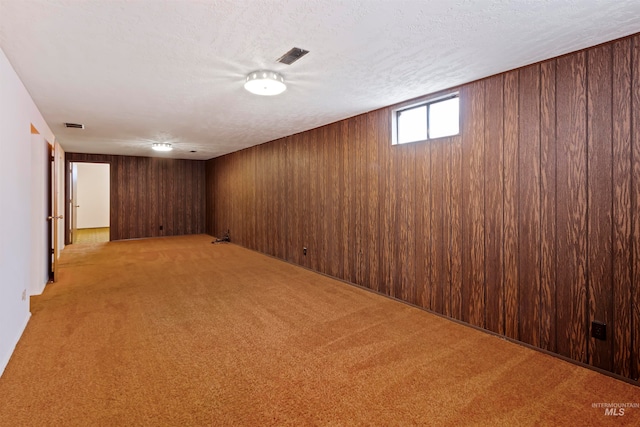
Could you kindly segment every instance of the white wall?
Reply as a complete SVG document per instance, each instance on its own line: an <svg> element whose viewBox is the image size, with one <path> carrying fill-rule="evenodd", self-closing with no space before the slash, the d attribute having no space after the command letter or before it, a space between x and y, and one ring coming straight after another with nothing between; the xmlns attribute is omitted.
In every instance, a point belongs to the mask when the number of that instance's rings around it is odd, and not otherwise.
<svg viewBox="0 0 640 427"><path fill-rule="evenodd" d="M49 144L41 134L31 134L31 164L32 168L30 193L31 197L31 242L32 246L31 255L31 277L27 295L36 295L42 293L49 278L49 263L48 259L50 250L47 237L49 226L47 218L50 214L48 204L49 189L47 187L47 177L49 157Z"/></svg>
<svg viewBox="0 0 640 427"><path fill-rule="evenodd" d="M38 250L36 242L32 242L32 235L38 231L32 231L31 222L32 198L31 193L32 173L41 169L43 164L32 164L31 137L31 123L35 126L46 140L54 142L54 136L3 52L0 48L0 200L4 201L0 214L0 373L3 371L30 317L28 295L31 279L32 250Z"/></svg>
<svg viewBox="0 0 640 427"><path fill-rule="evenodd" d="M92 228L109 227L109 193L110 189L109 184L110 168L110 164L84 163L76 163L78 176L77 183L77 217L77 229Z"/></svg>

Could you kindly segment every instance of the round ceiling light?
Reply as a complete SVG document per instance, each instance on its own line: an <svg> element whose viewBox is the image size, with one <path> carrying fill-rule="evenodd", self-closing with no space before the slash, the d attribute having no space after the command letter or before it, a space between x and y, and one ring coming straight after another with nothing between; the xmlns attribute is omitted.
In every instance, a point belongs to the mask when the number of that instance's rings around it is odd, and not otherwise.
<svg viewBox="0 0 640 427"><path fill-rule="evenodd" d="M172 145L169 143L153 143L152 148L153 150L158 151L164 151L164 152L173 150L172 149Z"/></svg>
<svg viewBox="0 0 640 427"><path fill-rule="evenodd" d="M247 75L245 84L244 85L245 89L250 92L257 95L271 96L280 94L286 90L286 86L282 75L276 72L267 70L258 70L260 71L255 71Z"/></svg>

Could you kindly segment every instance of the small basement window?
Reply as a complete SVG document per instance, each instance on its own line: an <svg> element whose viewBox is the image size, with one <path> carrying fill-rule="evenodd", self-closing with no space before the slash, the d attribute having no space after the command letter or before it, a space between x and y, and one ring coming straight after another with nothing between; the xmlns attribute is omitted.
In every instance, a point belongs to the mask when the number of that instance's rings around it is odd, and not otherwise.
<svg viewBox="0 0 640 427"><path fill-rule="evenodd" d="M457 93L440 98L398 109L392 111L392 142L394 145L434 139L459 134L459 96Z"/></svg>

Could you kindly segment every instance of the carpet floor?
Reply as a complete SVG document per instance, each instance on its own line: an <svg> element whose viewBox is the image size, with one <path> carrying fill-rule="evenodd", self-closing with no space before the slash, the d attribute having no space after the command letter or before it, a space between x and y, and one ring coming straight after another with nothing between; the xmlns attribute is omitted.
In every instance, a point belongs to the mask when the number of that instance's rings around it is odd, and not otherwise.
<svg viewBox="0 0 640 427"><path fill-rule="evenodd" d="M210 236L201 235L69 246L62 253L58 282L48 286L42 295L32 298L32 317L0 382L0 426L89 426L151 425L155 426L376 425L498 426L535 425L640 425L640 408L626 408L623 416L607 415L599 403L640 403L639 388L375 294L231 244L212 245Z"/></svg>

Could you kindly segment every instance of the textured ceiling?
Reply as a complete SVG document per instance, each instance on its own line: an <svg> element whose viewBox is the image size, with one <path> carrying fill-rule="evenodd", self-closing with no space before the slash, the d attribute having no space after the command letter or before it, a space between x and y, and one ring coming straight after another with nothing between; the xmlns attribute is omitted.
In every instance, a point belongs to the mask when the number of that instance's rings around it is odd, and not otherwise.
<svg viewBox="0 0 640 427"><path fill-rule="evenodd" d="M206 159L323 125L351 116L640 31L640 2L619 0L519 0L515 1L449 0L181 0L0 0L0 45L66 151L151 156L151 141L171 141L176 149L164 157ZM283 73L289 89L278 97L258 97L243 90L244 75L262 67ZM311 52L293 65L278 64L275 60L295 45ZM64 129L63 122L85 123L86 130Z"/></svg>

